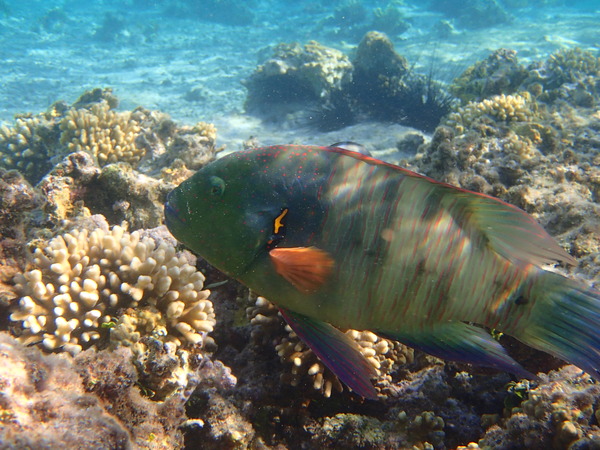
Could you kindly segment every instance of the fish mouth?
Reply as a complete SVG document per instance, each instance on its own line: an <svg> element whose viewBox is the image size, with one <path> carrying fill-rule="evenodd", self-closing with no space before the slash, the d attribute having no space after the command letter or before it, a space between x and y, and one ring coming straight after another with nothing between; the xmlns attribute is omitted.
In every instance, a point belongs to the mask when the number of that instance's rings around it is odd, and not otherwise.
<svg viewBox="0 0 600 450"><path fill-rule="evenodd" d="M181 219L178 213L178 209L175 207L170 199L172 192L167 195L167 199L164 205L164 210L165 224L169 230L177 229L179 227L185 226L185 222Z"/></svg>

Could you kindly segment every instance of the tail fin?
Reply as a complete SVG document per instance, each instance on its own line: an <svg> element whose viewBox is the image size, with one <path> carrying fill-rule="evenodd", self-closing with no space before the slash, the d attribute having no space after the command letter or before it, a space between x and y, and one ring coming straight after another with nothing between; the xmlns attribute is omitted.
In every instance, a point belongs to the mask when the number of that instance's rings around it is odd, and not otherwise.
<svg viewBox="0 0 600 450"><path fill-rule="evenodd" d="M600 381L600 293L582 284L551 272L540 271L532 281L528 294L531 306L529 314L523 317L519 324L519 330L514 332L513 336L530 346L551 354L577 366Z"/></svg>

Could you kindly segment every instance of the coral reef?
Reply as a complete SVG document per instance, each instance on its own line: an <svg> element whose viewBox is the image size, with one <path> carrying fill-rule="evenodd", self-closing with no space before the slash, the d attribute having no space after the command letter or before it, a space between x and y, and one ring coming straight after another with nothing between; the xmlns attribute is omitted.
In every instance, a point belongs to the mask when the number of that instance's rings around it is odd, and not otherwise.
<svg viewBox="0 0 600 450"><path fill-rule="evenodd" d="M339 38L341 37L352 40L359 40L364 34L370 30L375 30L386 33L392 36L398 36L407 31L410 27L410 23L400 10L401 1L389 1L385 7L377 7L373 9L368 9L363 2L352 0L344 2L334 9L332 14L322 21L321 25L327 33Z"/></svg>
<svg viewBox="0 0 600 450"><path fill-rule="evenodd" d="M356 105L357 113L379 120L397 122L426 131L433 131L445 114L449 112L452 99L431 76L425 76L415 73L409 66L407 60L395 51L393 44L385 34L377 32L369 32L363 38L357 48L353 64L354 68L352 83L347 86L347 94Z"/></svg>
<svg viewBox="0 0 600 450"><path fill-rule="evenodd" d="M491 96L505 94L512 94L516 92L528 76L528 72L526 68L521 65L518 60L516 51L507 49L498 49L484 60L476 63L468 68L458 77L453 82L449 88L452 94L464 102L475 101L480 101Z"/></svg>
<svg viewBox="0 0 600 450"><path fill-rule="evenodd" d="M13 170L9 171L0 168L0 329L4 328L8 321L8 309L10 304L17 296L12 280L23 268L25 264L24 251L27 235L26 230L35 222L34 211L42 205L44 201L43 196L24 179L19 172Z"/></svg>
<svg viewBox="0 0 600 450"><path fill-rule="evenodd" d="M312 432L311 441L320 448L392 448L396 449L405 448L421 448L425 449L444 448L444 440L445 434L443 430L445 423L442 417L437 416L431 411L424 411L410 419L406 411L398 411L393 409L388 412L387 417L383 420L370 416L355 414L339 413L332 417L326 417L317 425L309 425L308 430Z"/></svg>
<svg viewBox="0 0 600 450"><path fill-rule="evenodd" d="M527 92L522 95L500 95L485 99L480 102L470 102L463 107L458 107L457 111L449 114L446 120L446 124L453 125L458 135L464 133L465 128L476 128L479 123L495 126L497 122L511 123L512 122L530 122L535 116L535 104L531 101L531 97Z"/></svg>
<svg viewBox="0 0 600 450"><path fill-rule="evenodd" d="M553 102L557 99L565 99L574 106L591 108L598 104L600 92L598 80L600 76L600 58L591 52L577 48L573 48L560 50L550 56L544 64L533 64L530 71L531 75L527 81L531 91L536 89L540 91L539 99L549 102Z"/></svg>
<svg viewBox="0 0 600 450"><path fill-rule="evenodd" d="M92 395L87 394L70 361L53 355L44 356L35 348L27 348L4 333L0 333L0 380L2 387L0 414L0 440L6 448L50 448L54 447L127 448L132 441L127 429L105 409L99 399Z"/></svg>
<svg viewBox="0 0 600 450"><path fill-rule="evenodd" d="M527 391L520 404L506 411L506 417L498 420L486 432L478 444L483 448L506 449L504 448L526 447L535 449L550 448L595 448L600 442L600 432L596 425L598 413L596 406L600 393L600 387L591 380L589 376L573 366L566 366L561 369L542 376L537 386Z"/></svg>
<svg viewBox="0 0 600 450"><path fill-rule="evenodd" d="M74 359L73 363L85 391L100 399L107 411L119 420L131 435L131 448L164 449L182 448L183 436L180 428L186 417L184 405L194 387L200 380L194 375L187 389L173 394L163 401L159 402L147 398L145 386L138 379L136 368L132 363L132 352L127 348L120 348L112 351L108 350L97 351L90 349L79 354Z"/></svg>
<svg viewBox="0 0 600 450"><path fill-rule="evenodd" d="M385 8L375 8L373 11L373 19L368 28L382 32L383 32L389 35L399 35L405 32L411 27L394 2L389 2Z"/></svg>
<svg viewBox="0 0 600 450"><path fill-rule="evenodd" d="M247 308L247 315L253 327L252 336L256 342L270 341L275 343L275 349L281 360L288 369L282 376L282 381L297 386L309 380L310 384L327 398L335 391L343 392L343 384L296 335L284 322L278 314L278 309L263 297L258 297L253 305ZM347 330L347 334L356 341L361 351L376 370L377 376L375 381L377 390L383 397L393 392L391 373L406 364L413 361L413 350L397 342L381 338L368 331ZM287 335L282 333L284 328Z"/></svg>
<svg viewBox="0 0 600 450"><path fill-rule="evenodd" d="M471 101L481 101L494 95L508 95L527 91L538 100L551 104L558 99L565 99L575 106L592 107L598 103L598 77L600 73L600 57L576 47L557 51L544 62L533 62L527 68L519 63L515 51L507 49L496 50L487 59L477 62L454 80L449 89L457 97L465 103Z"/></svg>
<svg viewBox="0 0 600 450"><path fill-rule="evenodd" d="M26 271L15 277L16 289L20 296L19 304L11 315L12 320L22 324L19 340L27 344L40 342L46 350L64 350L74 354L93 345L105 345L108 337L112 343L131 345L139 341L141 336L151 335L163 342L170 342L177 346L200 344L213 327L215 318L211 303L208 299L209 292L203 289L204 277L182 256L178 256L172 243L164 241L158 245L151 237L141 237L139 232L128 233L120 226L109 228L105 226L93 230L77 229L40 244L30 255Z"/></svg>
<svg viewBox="0 0 600 450"><path fill-rule="evenodd" d="M46 219L51 223L56 223L80 216L90 216L90 210L84 206L84 199L87 188L98 176L101 172L100 168L96 165L91 155L85 152L70 153L46 175L42 179L37 186L44 195L46 201L43 208Z"/></svg>
<svg viewBox="0 0 600 450"><path fill-rule="evenodd" d="M582 81L586 76L597 77L600 75L600 58L589 51L585 51L580 48L576 47L575 48L563 49L556 52L549 57L545 65L548 72L548 80L545 84L547 89L555 88L565 83L574 83Z"/></svg>
<svg viewBox="0 0 600 450"><path fill-rule="evenodd" d="M92 212L104 215L110 223L120 223L124 221L128 223L132 229L149 228L159 226L163 220L163 205L166 199L166 195L176 186L172 183L165 182L137 171L127 164L121 163L106 165L97 176L85 185L85 190L82 196L85 204L89 206Z"/></svg>
<svg viewBox="0 0 600 450"><path fill-rule="evenodd" d="M599 118L594 106L596 100L585 101L574 93L580 88L593 97L597 91L586 84L595 77L597 58L588 52L574 49L558 52L543 63L531 63L524 78L516 62L506 58L507 50L497 52L485 61L476 64L457 83L464 98L471 94L489 97L455 106L435 132L431 141L421 147L414 160L407 162L417 171L446 182L501 198L526 210L562 242L564 246L580 259L580 265L576 270L595 278L598 273L596 250L600 246L597 196L599 175L597 164ZM507 75L506 94L491 95L496 89L487 89L504 70Z"/></svg>
<svg viewBox="0 0 600 450"><path fill-rule="evenodd" d="M35 115L29 114L23 114L16 117L14 125L10 126L3 125L0 129L0 162L4 168L19 170L29 181L36 182L51 168L48 149L54 147L58 144L57 134L55 130L52 117L54 109L47 113Z"/></svg>
<svg viewBox="0 0 600 450"><path fill-rule="evenodd" d="M44 355L36 347L26 347L4 333L0 333L0 383L2 387L0 411L0 440L4 448L122 448L165 449L177 448L182 445L183 436L177 427L185 420L183 405L187 397L175 396L163 403L156 403L141 396L136 384L136 370L130 362L131 352L127 349L121 349L115 352L83 352L74 360L56 355Z"/></svg>
<svg viewBox="0 0 600 450"><path fill-rule="evenodd" d="M279 116L293 113L300 107L305 108L324 103L331 96L333 91L340 90L343 82L348 80L352 67L348 58L338 50L326 47L314 41L302 46L296 43L288 44L280 44L274 49L273 56L259 66L245 83L249 93L244 106L248 112L262 116L270 120L274 120Z"/></svg>
<svg viewBox="0 0 600 450"><path fill-rule="evenodd" d="M39 114L22 114L17 117L13 126L0 126L0 163L5 168L19 170L31 184L38 183L52 168L54 163L63 159L70 153L84 152L90 155L100 168L112 163L124 163L145 173L160 176L162 170L166 177L176 180L212 160L219 149L215 149L216 129L212 124L201 122L194 126L178 126L165 114L138 107L132 111L116 112L119 102L110 89L96 88L81 95L71 107L63 102L55 102L47 112Z"/></svg>
<svg viewBox="0 0 600 450"><path fill-rule="evenodd" d="M352 63L339 51L325 47L312 41L303 48L297 44L279 44L273 57L258 67L245 84L248 90L245 106L247 111L264 119L279 122L309 124L326 131L338 129L351 124L359 118L367 118L401 123L431 132L449 110L452 100L440 84L428 76L419 75L411 70L406 59L396 52L390 39L384 33L372 31L366 33L358 46Z"/></svg>
<svg viewBox="0 0 600 450"><path fill-rule="evenodd" d="M273 305L263 298L252 298L246 313L239 311L241 288L187 252L177 252L176 243L161 226L161 204L170 188L216 156L216 129L207 123L181 127L163 113L141 109L117 112L118 100L109 90L97 89L83 94L75 104L55 103L46 113L22 115L0 131L0 159L4 167L22 172L0 170L0 257L0 326L18 335L17 341L0 331L0 441L11 447L212 448L533 448L595 448L599 445L600 391L587 375L570 365L544 375L534 381L514 380L507 374L439 360L365 331L348 330L380 375L374 381L381 397L374 403L343 390L341 383L288 328ZM455 80L453 91L463 103L445 105L453 109L429 140L410 134L397 146L420 151L406 165L435 179L500 197L529 211L582 263L574 272L598 282L600 262L600 178L597 56L581 49L561 50L547 60L522 67L513 51L502 48ZM303 91L295 97L309 113L338 125L362 118L416 117L426 104L409 98L427 92L427 79L417 76L383 33L368 33L352 60L314 43L304 46L285 44L276 50L273 78L264 77L263 92L281 67L284 82L302 80ZM548 371L564 364L515 345L506 345L529 370ZM375 17L400 18L391 5L357 19L355 32ZM25 258L23 250L27 241L32 250ZM290 109L289 120L301 117Z"/></svg>
<svg viewBox="0 0 600 450"><path fill-rule="evenodd" d="M72 152L84 151L96 158L101 166L119 161L126 162L136 166L145 154L145 150L136 146L135 141L141 130L138 120L129 112L114 112L108 103L100 102L92 105L90 109L70 109L59 124L61 134L60 143L68 148Z"/></svg>

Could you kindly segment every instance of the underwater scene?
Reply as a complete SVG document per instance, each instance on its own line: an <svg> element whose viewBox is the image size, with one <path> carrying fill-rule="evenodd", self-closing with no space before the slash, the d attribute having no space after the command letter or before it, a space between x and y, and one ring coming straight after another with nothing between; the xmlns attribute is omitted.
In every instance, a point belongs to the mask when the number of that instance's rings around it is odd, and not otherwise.
<svg viewBox="0 0 600 450"><path fill-rule="evenodd" d="M398 0L384 1L194 0L0 1L0 449L600 449L600 3L596 0Z"/></svg>

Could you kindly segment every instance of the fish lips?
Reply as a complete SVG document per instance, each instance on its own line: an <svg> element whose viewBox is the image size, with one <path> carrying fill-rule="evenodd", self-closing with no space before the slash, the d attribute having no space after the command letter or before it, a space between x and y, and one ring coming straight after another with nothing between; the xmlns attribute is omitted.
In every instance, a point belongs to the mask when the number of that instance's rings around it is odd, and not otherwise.
<svg viewBox="0 0 600 450"><path fill-rule="evenodd" d="M173 204L172 197L173 191L168 194L166 202L164 204L164 211L165 223L167 227L171 232L174 236L176 234L177 230L186 225L179 215L177 207Z"/></svg>

